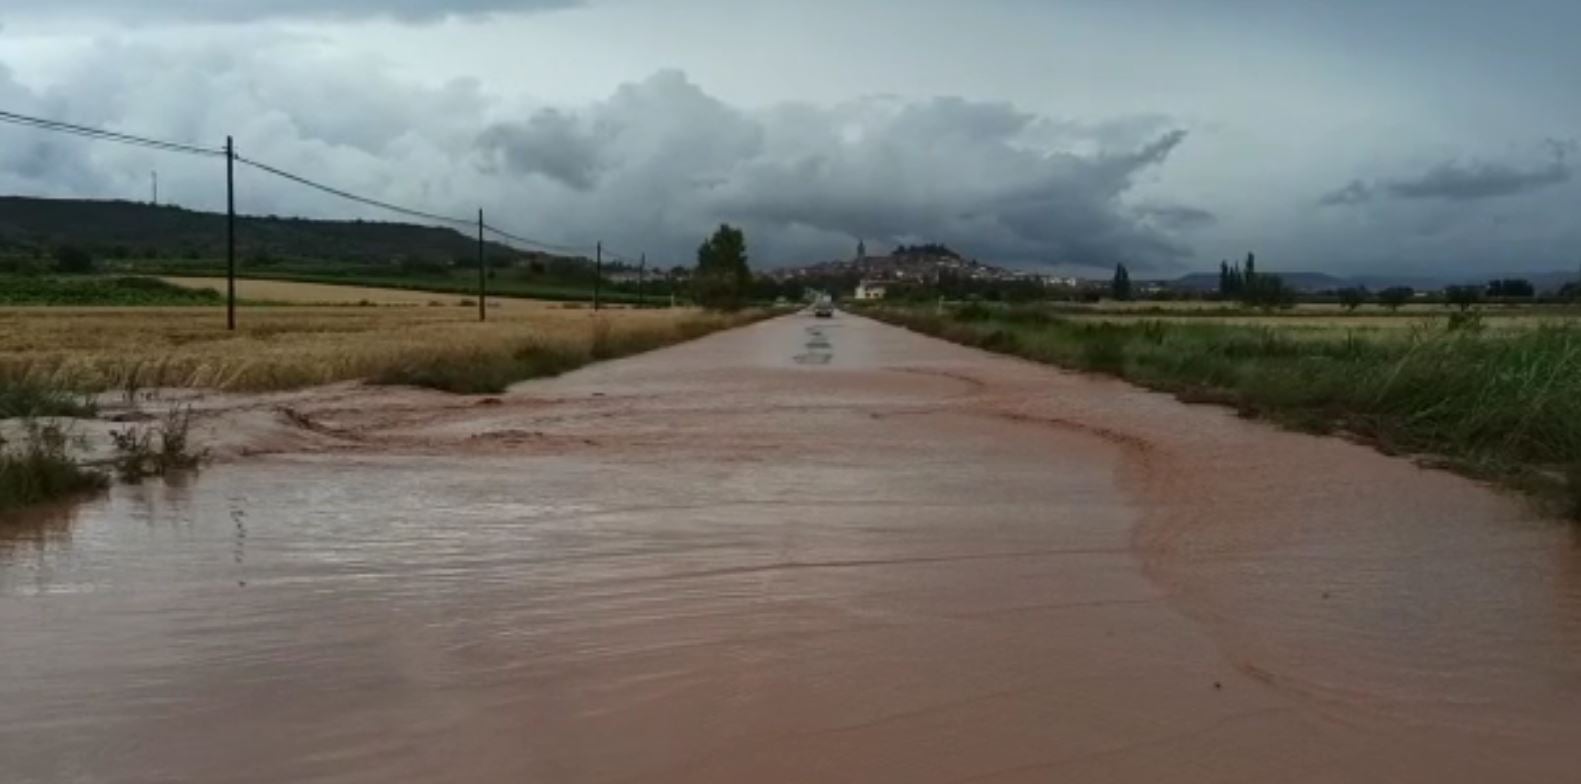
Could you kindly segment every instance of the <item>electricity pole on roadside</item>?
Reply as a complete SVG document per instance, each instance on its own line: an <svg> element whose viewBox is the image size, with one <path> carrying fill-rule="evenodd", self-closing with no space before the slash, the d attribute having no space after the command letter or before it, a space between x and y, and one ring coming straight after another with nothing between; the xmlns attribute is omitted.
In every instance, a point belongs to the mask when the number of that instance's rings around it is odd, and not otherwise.
<svg viewBox="0 0 1581 784"><path fill-rule="evenodd" d="M602 258L602 243L598 242L596 249L595 273L594 290L594 310L597 311L601 309Z"/></svg>
<svg viewBox="0 0 1581 784"><path fill-rule="evenodd" d="M646 308L645 291L646 269L646 255L644 251L641 255L639 269L639 309Z"/></svg>
<svg viewBox="0 0 1581 784"><path fill-rule="evenodd" d="M236 157L233 137L228 136L226 146L227 175L227 331L236 331L236 252L235 229L235 201L234 166Z"/></svg>
<svg viewBox="0 0 1581 784"><path fill-rule="evenodd" d="M486 322L487 275L485 253L485 242L484 235L485 227L483 210L480 208L478 212L478 293L479 317L480 324Z"/></svg>

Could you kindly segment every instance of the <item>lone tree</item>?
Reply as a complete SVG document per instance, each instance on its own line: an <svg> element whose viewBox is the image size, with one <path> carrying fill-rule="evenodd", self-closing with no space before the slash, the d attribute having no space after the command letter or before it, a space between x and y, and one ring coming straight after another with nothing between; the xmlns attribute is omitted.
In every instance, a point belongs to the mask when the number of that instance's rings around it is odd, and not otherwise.
<svg viewBox="0 0 1581 784"><path fill-rule="evenodd" d="M1458 307L1463 313L1482 300L1482 293L1480 288L1475 286L1450 286L1444 290L1445 301L1447 305Z"/></svg>
<svg viewBox="0 0 1581 784"><path fill-rule="evenodd" d="M1338 292L1338 299L1341 305L1348 311L1355 311L1358 307L1366 302L1368 298L1368 291L1364 288L1352 287L1343 289Z"/></svg>
<svg viewBox="0 0 1581 784"><path fill-rule="evenodd" d="M1128 271L1123 264L1118 264L1111 286L1112 297L1118 301L1128 301L1132 299L1132 287Z"/></svg>
<svg viewBox="0 0 1581 784"><path fill-rule="evenodd" d="M712 237L700 246L696 271L693 277L693 292L697 303L706 308L722 310L736 310L744 305L750 291L751 279L745 239L742 231L727 225L721 225Z"/></svg>
<svg viewBox="0 0 1581 784"><path fill-rule="evenodd" d="M1393 312L1413 298L1415 293L1411 287L1389 287L1379 292L1378 297L1379 302Z"/></svg>

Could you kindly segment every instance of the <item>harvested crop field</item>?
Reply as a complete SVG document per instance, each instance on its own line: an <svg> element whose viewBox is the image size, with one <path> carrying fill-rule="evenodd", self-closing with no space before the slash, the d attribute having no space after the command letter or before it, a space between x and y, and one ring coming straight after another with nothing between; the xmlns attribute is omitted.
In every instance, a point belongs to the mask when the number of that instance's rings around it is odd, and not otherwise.
<svg viewBox="0 0 1581 784"><path fill-rule="evenodd" d="M453 293L439 293L398 289L268 280L240 279L237 283L237 297L257 302L314 305L396 305L434 307L477 307L474 299ZM539 300L499 297L490 297L489 310L539 310L561 308L561 304ZM224 293L227 279L221 277L163 277L164 282L191 289L209 289Z"/></svg>
<svg viewBox="0 0 1581 784"><path fill-rule="evenodd" d="M489 323L478 324L475 308L289 306L244 308L235 334L226 332L223 308L0 308L0 382L17 380L82 391L152 387L182 387L227 390L276 390L356 379L418 377L428 365L443 364L450 375L501 362L531 360L530 377L677 341L752 319L752 315L729 316L707 315L695 310L611 310L569 309L525 301L491 310ZM490 374L495 385L517 379L505 377L522 371L509 367ZM548 366L536 361L552 355Z"/></svg>

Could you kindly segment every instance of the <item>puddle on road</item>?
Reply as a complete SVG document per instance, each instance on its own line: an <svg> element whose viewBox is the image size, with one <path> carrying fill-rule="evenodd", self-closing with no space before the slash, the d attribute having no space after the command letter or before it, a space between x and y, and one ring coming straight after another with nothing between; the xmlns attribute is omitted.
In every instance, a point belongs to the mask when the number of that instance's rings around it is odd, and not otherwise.
<svg viewBox="0 0 1581 784"><path fill-rule="evenodd" d="M828 330L833 329L833 325L816 325L805 327L806 338L804 346L804 352L795 356L794 360L797 364L817 366L830 364L834 356L833 344L828 334Z"/></svg>

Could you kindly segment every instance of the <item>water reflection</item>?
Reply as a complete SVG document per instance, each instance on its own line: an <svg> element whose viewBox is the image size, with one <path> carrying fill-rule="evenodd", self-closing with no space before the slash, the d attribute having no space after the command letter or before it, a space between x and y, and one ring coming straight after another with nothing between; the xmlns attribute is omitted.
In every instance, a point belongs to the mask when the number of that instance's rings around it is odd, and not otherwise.
<svg viewBox="0 0 1581 784"><path fill-rule="evenodd" d="M77 504L73 502L36 507L25 511L0 514L0 565L4 565L18 557L25 557L51 547L63 548L71 544L71 528L76 516Z"/></svg>

